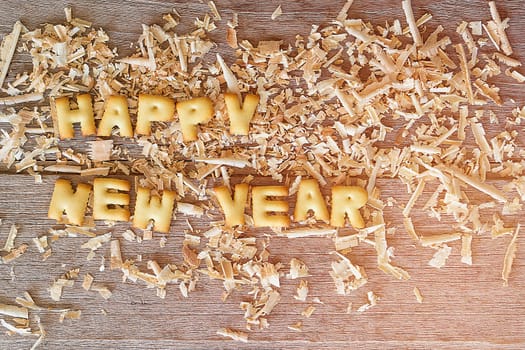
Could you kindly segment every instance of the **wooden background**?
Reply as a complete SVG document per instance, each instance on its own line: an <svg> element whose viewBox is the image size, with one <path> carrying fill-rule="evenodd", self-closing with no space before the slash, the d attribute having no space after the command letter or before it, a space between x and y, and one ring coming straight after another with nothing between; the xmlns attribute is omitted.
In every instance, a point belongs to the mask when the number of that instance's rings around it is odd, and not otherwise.
<svg viewBox="0 0 525 350"><path fill-rule="evenodd" d="M226 327L242 330L245 323L238 305L244 295L236 292L224 303L220 298L223 290L221 282L202 278L188 299L182 298L176 286L168 287L168 296L164 301L142 285L120 283L120 271L97 271L101 255L109 256L108 246L101 248L93 261L86 261L87 250L79 248L85 237L62 239L53 246L54 254L43 264L29 240L46 232L55 222L46 219L48 205L56 176L44 176L44 184L35 184L32 177L3 170L0 176L0 242L4 242L11 223L19 226L18 244L28 242L31 251L16 261L13 268L16 278L11 278L11 265L0 265L0 303L11 303L27 289L41 305L82 309L82 319L58 323L56 314L42 313L42 322L48 334L43 349L69 348L82 349L250 348L453 349L525 349L525 254L521 237L508 288L502 287L501 272L504 254L510 237L493 240L488 236L475 237L473 245L474 265L470 267L460 263L459 246L456 242L448 264L440 270L427 266L434 251L414 247L402 228L401 212L398 207L385 212L385 219L400 229L388 242L396 248L396 264L407 268L413 278L406 282L395 280L376 269L374 249L359 249L353 255L355 262L366 267L370 282L351 296L337 296L329 273L333 243L328 238L272 239L269 249L275 261L289 262L292 257L299 257L311 268L310 295L323 300L310 319L299 315L308 304L293 299L297 282L283 279L282 300L269 317L270 329L250 332L250 344L235 343L215 334L218 329ZM141 23L161 23L161 15L176 8L183 17L183 26L190 26L194 18L208 11L207 3L145 0L111 1L26 1L4 0L0 2L0 34L9 33L15 21L20 19L30 29L45 22L63 22L65 5L72 5L74 15L94 22L95 27L104 27L123 56L129 53L129 42L135 42L141 31ZM285 39L292 40L296 34L308 34L311 24L328 23L336 16L344 2L332 0L283 2L283 15L273 22L269 18L279 1L216 1L223 18L220 27L212 36L220 44L217 50L231 62L233 54L224 43L225 23L234 11L239 13L238 37L252 40ZM434 28L441 23L451 35L460 20L489 20L490 16L486 1L412 0L416 19L428 10L435 17L428 26ZM85 292L78 281L74 288L65 288L61 302L52 303L47 290L53 280L74 266L91 273L97 281L109 286L114 295L106 302L94 292ZM158 239L140 245L122 242L125 255L142 254L144 261L155 259L162 265L166 262L180 262L182 220L173 224L166 248L158 249ZM356 0L348 16L380 23L398 18L405 23L400 1L379 0L371 1ZM517 59L525 60L525 8L520 0L497 2L502 18L511 17L509 37ZM365 303L367 290L372 290L382 298L377 306L363 313L345 314L348 301L357 306ZM400 183L381 178L378 182L385 198L392 196L404 204L408 199L405 189L398 191ZM22 349L30 347L34 339L2 334L0 338L0 349ZM525 87L504 79L501 94L506 101L512 98L523 105ZM423 213L414 222L425 233L446 232L447 223L430 221ZM16 71L30 68L26 57L15 55L8 81ZM425 299L421 305L417 303L411 290L416 286L420 289ZM290 331L287 326L303 320L303 332ZM507 101L498 111L504 116L515 105ZM490 183L500 187L505 180L491 178ZM192 222L198 228L204 228L206 223ZM522 133L519 146L525 141Z"/></svg>

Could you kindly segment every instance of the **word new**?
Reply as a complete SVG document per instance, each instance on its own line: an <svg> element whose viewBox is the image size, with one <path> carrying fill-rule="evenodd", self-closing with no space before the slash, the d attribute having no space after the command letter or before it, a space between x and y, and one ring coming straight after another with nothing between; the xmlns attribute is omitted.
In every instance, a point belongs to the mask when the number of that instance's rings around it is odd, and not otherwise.
<svg viewBox="0 0 525 350"><path fill-rule="evenodd" d="M130 184L127 180L111 178L95 178L93 182L93 190L89 184L79 183L74 191L70 181L62 179L56 181L48 213L49 218L62 222L65 214L70 224L79 225L83 224L91 193L93 193L92 215L95 220L129 221ZM332 206L330 214L316 179L301 180L298 188L293 219L299 223L311 217L317 220L323 221L335 227L345 227L347 218L354 228L364 228L364 221L359 211L366 203L368 198L367 193L363 188L356 186L334 186L331 190L331 200ZM146 229L153 223L153 230L168 234L175 204L176 192L164 189L162 196L151 194L148 188L138 187L132 225L137 228ZM288 197L289 189L285 186L252 186L252 214L254 227L271 227L284 228L290 226L289 205L287 201L277 197ZM236 184L233 196L225 185L212 189L225 215L225 226L230 227L245 224L245 208L248 202L249 184Z"/></svg>

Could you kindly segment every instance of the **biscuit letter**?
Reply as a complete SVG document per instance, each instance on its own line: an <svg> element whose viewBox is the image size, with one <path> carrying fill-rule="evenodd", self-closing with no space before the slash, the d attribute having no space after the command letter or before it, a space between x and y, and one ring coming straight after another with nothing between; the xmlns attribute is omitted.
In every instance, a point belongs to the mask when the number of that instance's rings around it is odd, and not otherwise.
<svg viewBox="0 0 525 350"><path fill-rule="evenodd" d="M84 217L91 190L91 185L81 183L77 185L76 191L74 191L70 182L64 179L58 179L55 184L53 193L48 212L48 217L57 220L58 222L62 222L62 217L65 213L70 223L79 226L83 224Z"/></svg>
<svg viewBox="0 0 525 350"><path fill-rule="evenodd" d="M133 226L142 229L146 229L150 220L154 220L154 230L164 233L168 233L170 227L172 215L174 207L176 193L173 191L163 190L162 200L157 196L150 196L150 190L146 188L138 187L135 210L133 222Z"/></svg>
<svg viewBox="0 0 525 350"><path fill-rule="evenodd" d="M169 121L173 118L175 110L175 102L171 98L162 96L154 95L140 94L138 100L138 106L136 130L136 134L151 135L151 121Z"/></svg>
<svg viewBox="0 0 525 350"><path fill-rule="evenodd" d="M224 97L230 122L230 133L233 135L248 135L250 122L255 114L258 102L259 102L259 96L257 95L250 94L245 97L242 107L241 107L239 99L236 94L226 93Z"/></svg>
<svg viewBox="0 0 525 350"><path fill-rule="evenodd" d="M231 197L228 188L225 186L221 186L213 189L216 195L220 205L225 215L225 220L226 226L230 227L238 225L244 225L245 222L244 217L244 209L247 201L249 185L244 183L242 184L237 184L235 187L235 191L233 199Z"/></svg>
<svg viewBox="0 0 525 350"><path fill-rule="evenodd" d="M364 228L364 221L358 209L365 205L368 199L368 195L365 189L357 186L334 186L332 189L332 206L330 224L336 227L345 227L345 217L347 214L351 225L355 228Z"/></svg>
<svg viewBox="0 0 525 350"><path fill-rule="evenodd" d="M268 197L283 197L288 195L288 188L284 186L257 186L252 189L252 213L255 227L263 227L267 226L272 227L288 227L290 223L289 215L287 214L289 206L287 201L269 199Z"/></svg>
<svg viewBox="0 0 525 350"><path fill-rule="evenodd" d="M115 206L128 206L130 201L129 194L123 193L119 193L118 191L130 191L130 183L125 180L110 178L96 178L94 181L93 190L94 194L93 203L93 215L94 219L99 220L124 221L128 221L130 216L129 209Z"/></svg>
<svg viewBox="0 0 525 350"><path fill-rule="evenodd" d="M121 137L133 137L133 132L131 122L128 110L127 98L124 96L114 96L109 97L107 101L102 119L99 124L97 136L111 136L113 127L118 127Z"/></svg>
<svg viewBox="0 0 525 350"><path fill-rule="evenodd" d="M313 179L309 179L307 180L302 180L299 185L294 214L295 221L303 221L307 219L308 213L311 209L313 211L315 219L324 221L328 224L329 220L329 213L317 181Z"/></svg>
<svg viewBox="0 0 525 350"><path fill-rule="evenodd" d="M197 139L198 132L197 125L208 122L214 114L214 110L213 105L210 99L206 97L200 97L198 98L194 98L186 101L178 102L176 106L177 112L179 116L183 138L185 142L198 140Z"/></svg>
<svg viewBox="0 0 525 350"><path fill-rule="evenodd" d="M73 123L80 123L81 131L83 136L91 135L96 133L96 129L94 119L91 96L88 94L84 94L77 96L77 101L78 109L73 110L70 108L69 97L62 97L55 99L54 108L60 138L63 139L72 138L74 135Z"/></svg>

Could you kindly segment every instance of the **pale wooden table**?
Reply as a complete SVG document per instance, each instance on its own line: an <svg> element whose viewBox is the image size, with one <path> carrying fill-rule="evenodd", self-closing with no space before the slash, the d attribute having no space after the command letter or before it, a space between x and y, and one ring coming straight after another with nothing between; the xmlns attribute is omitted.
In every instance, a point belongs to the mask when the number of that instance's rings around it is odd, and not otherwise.
<svg viewBox="0 0 525 350"><path fill-rule="evenodd" d="M121 272L108 270L103 273L97 271L100 256L90 263L85 260L88 251L79 248L86 238L71 238L59 241L53 249L55 253L43 264L33 249L14 263L16 279L12 282L9 265L0 265L0 302L10 303L27 289L39 303L48 306L59 305L82 309L82 320L58 323L56 314L43 313L42 322L48 333L43 349L90 349L251 348L452 349L525 349L525 254L522 243L519 247L508 287L502 287L501 269L508 238L493 240L489 237L476 237L473 247L475 264L469 267L460 263L457 245L446 267L439 270L426 266L433 253L414 248L403 230L401 211L397 208L386 212L386 220L400 229L388 242L396 248L396 263L407 268L413 277L409 282L396 281L375 268L375 253L372 249L356 251L355 260L367 268L370 284L348 297L337 296L329 272L333 244L329 238L308 238L297 240L274 238L269 248L275 261L288 262L293 256L303 259L311 269L310 294L323 300L309 320L299 315L308 304L293 300L296 284L283 279L282 300L269 317L270 329L250 333L250 344L235 343L216 334L222 326L243 330L245 323L238 305L244 295L236 292L225 302L220 301L222 284L203 277L188 300L182 297L175 286L168 288L168 296L164 301L142 285L118 283ZM75 16L87 19L108 31L113 43L125 55L130 42L135 42L141 31L140 23L161 23L161 15L175 7L183 16L186 26L209 9L206 3L144 0L114 1L25 1L3 0L0 4L0 34L8 33L18 18L30 29L43 22L63 22L63 6L72 5ZM311 24L327 23L336 16L344 1L312 1L282 2L284 15L273 22L269 18L279 1L216 1L224 19L230 19L233 10L239 13L239 37L252 40L277 39L292 40L297 33L308 34ZM47 218L47 208L56 176L45 176L43 185L35 184L32 177L5 171L0 175L0 235L2 243L12 222L20 226L18 242L31 244L31 239L56 224ZM485 1L413 0L416 18L428 11L434 15L430 29L442 23L451 36L459 20L489 20L490 15ZM113 295L107 302L93 293L87 293L78 286L67 289L59 303L52 303L47 290L52 280L72 267L80 267L113 290ZM350 11L350 17L363 18L379 24L397 17L405 23L400 1L379 0L373 1L356 0ZM511 16L510 39L518 59L525 60L525 7L521 0L497 2L502 17ZM124 245L123 250L130 256L141 252L145 260L153 258L161 263L180 262L181 234L172 233L165 249L158 250L158 240L141 246ZM365 313L345 314L349 300L356 305L364 304L369 289L381 296L380 304ZM507 79L501 85L504 100L512 99L525 103L524 87ZM383 191L384 198L395 197L403 204L408 200L406 191L395 191L399 183L380 178L378 185ZM28 349L34 340L15 336L8 337L1 331L0 349ZM426 217L415 218L423 233L445 232L446 222L425 224ZM223 41L225 22L213 37L221 43L217 49L228 59L234 56ZM28 68L27 61L17 55L12 65L12 71ZM300 319L305 323L302 333L292 331L286 328ZM418 304L411 292L416 285L425 297L423 304ZM509 113L512 106L508 101L499 111ZM492 179L490 183L500 185L504 180ZM108 249L97 253L110 257Z"/></svg>

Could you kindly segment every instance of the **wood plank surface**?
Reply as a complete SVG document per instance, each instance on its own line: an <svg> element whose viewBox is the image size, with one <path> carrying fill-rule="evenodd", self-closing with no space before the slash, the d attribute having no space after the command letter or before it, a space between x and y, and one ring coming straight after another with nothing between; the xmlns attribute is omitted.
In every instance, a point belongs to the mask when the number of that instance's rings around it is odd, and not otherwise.
<svg viewBox="0 0 525 350"><path fill-rule="evenodd" d="M85 260L89 250L81 248L87 237L64 238L53 244L53 255L43 263L31 240L59 226L46 216L55 181L63 175L43 174L43 184L35 183L33 176L15 172L2 166L0 177L0 246L5 240L12 223L20 229L16 244L28 243L29 251L11 264L0 264L0 303L13 304L15 298L28 290L38 304L48 307L81 309L81 320L66 320L61 324L56 313L43 311L40 318L47 333L42 349L226 349L230 348L295 349L343 348L360 349L525 349L525 256L523 238L518 236L518 248L508 287L502 287L501 273L505 252L511 236L494 239L488 234L476 236L472 247L474 264L470 266L460 263L460 242L452 242L453 251L445 267L437 269L427 265L435 251L416 247L404 230L402 208L411 196L397 179L379 178L377 184L383 199L394 197L397 204L384 210L385 221L397 231L388 237L389 246L395 247L395 264L403 267L412 275L409 281L398 281L378 269L375 249L365 244L352 251L352 261L366 268L369 280L367 285L348 296L337 295L329 272L334 248L332 239L315 237L294 239L273 236L268 247L272 261L287 264L294 257L302 259L310 268L308 302L301 302L293 298L298 281L281 278L281 301L268 317L269 329L250 331L248 344L232 341L216 334L222 328L244 330L245 322L239 303L248 297L246 292L235 292L225 301L221 301L223 282L202 276L188 299L182 296L176 284L168 286L166 299L157 298L155 290L138 283L121 282L121 271L114 270L98 271L102 256L109 267L109 244L100 248L92 261ZM45 22L63 23L65 5L70 5L75 16L91 21L108 32L112 45L119 48L121 57L131 53L130 43L135 43L142 30L141 24L161 23L161 16L175 8L182 16L181 31L191 27L195 18L209 11L207 2L135 0L121 1L25 1L3 0L0 4L0 33L7 34L18 19L31 29ZM238 38L252 41L280 39L293 43L297 34L308 35L312 24L330 24L344 4L343 0L278 2L274 0L262 2L244 1L215 1L223 19L211 36L219 45L212 52L219 52L232 64L235 54L225 43L226 22L236 11L239 16ZM490 20L490 12L486 1L412 0L416 19L428 11L434 16L425 31L429 33L442 23L446 33L460 40L454 31L459 21ZM188 220L195 229L203 231L209 228L209 221L179 216L173 222L164 248L159 247L160 235L155 234L154 239L140 244L121 240L123 255L134 258L140 253L144 262L154 259L162 266L168 263L181 264L183 235ZM50 300L48 288L59 275L75 267L94 276L96 281L109 287L113 294L109 300L102 299L96 292L83 290L79 279L72 288L65 288L60 302ZM406 24L400 1L373 1L355 0L349 12L350 18L361 18L379 25L397 18ZM525 8L521 0L496 2L502 18L510 17L510 27L507 31L516 59L525 60ZM502 106L489 105L504 122L486 125L491 136L505 128L504 118L512 109L525 103L524 86L508 78L499 77L493 81L499 85L505 102ZM439 221L416 208L413 215L414 225L424 234L448 233L452 220L446 217ZM0 349L29 349L35 337L10 336L2 332L0 336ZM16 53L7 80L12 81L17 72L31 68L29 58ZM377 305L362 314L354 310L367 302L367 291L373 291L381 297ZM120 234L129 227L129 223L120 223L110 228L99 222L100 232L110 231ZM486 182L501 190L510 179L492 176ZM507 225L525 224L522 214L505 216ZM487 196L470 187L463 187L469 197L482 199ZM317 308L309 319L301 315L301 311L312 304ZM79 151L88 149L81 137L70 144ZM284 14L273 21L269 17L280 3ZM259 238L272 234L270 230L254 229L252 234ZM422 198L428 199L438 182L427 185ZM419 304L413 294L413 287L418 287L425 299ZM286 328L299 321L303 322L303 331L299 332ZM521 125L518 148L524 146L525 134ZM495 210L486 210L482 221L489 222ZM349 301L354 305L353 313L346 312ZM318 297L323 303L312 303L313 297Z"/></svg>

